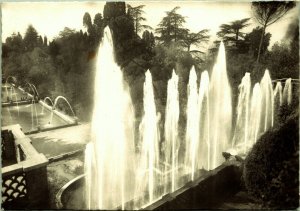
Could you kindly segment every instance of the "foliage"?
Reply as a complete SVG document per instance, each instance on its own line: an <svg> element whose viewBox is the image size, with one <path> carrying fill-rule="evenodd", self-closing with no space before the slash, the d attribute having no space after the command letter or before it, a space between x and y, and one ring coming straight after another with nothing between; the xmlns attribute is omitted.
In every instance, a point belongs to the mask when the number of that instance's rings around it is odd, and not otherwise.
<svg viewBox="0 0 300 211"><path fill-rule="evenodd" d="M29 51L33 50L34 47L38 46L38 34L35 28L31 25L29 25L26 31L23 42L24 44L25 50Z"/></svg>
<svg viewBox="0 0 300 211"><path fill-rule="evenodd" d="M241 30L249 25L248 21L249 23L250 18L244 18L244 19L232 21L230 24L222 24L220 27L220 31L216 34L220 37L221 37L224 42L228 42L233 41L236 46L239 39L240 38L244 39L245 33L241 32Z"/></svg>
<svg viewBox="0 0 300 211"><path fill-rule="evenodd" d="M194 65L197 71L211 70L215 60L218 44L208 53L203 52L202 47L210 40L209 32L206 28L197 32L192 32L184 26L186 18L178 12L180 8L176 7L166 13L155 30L158 35L156 38L144 23L144 5L133 7L122 2L107 2L104 7L103 14L98 13L93 17L88 13L83 14L82 25L86 28L86 32L76 30L66 27L50 42L46 36L42 37L32 26L28 26L24 38L18 33L12 34L2 46L2 67L4 77L15 75L19 84L34 83L39 91L42 98L48 96L54 98L59 95L65 96L71 103L80 119L89 120L93 106L93 86L97 49L103 36L103 30L106 26L110 27L114 41L115 59L123 71L125 79L128 83L136 113L136 119L142 118L142 104L144 74L149 68L153 77L155 89L155 96L158 108L164 118L163 114L167 95L167 82L170 78L173 68L179 76L180 102L181 110L185 111L186 89L190 68ZM253 83L259 81L266 68L270 70L272 78L289 77L297 77L299 70L298 65L299 61L298 30L298 21L294 22L293 30L286 32L289 42L279 43L268 50L271 33L265 33L261 50L263 59L257 65L255 61L259 50L260 36L264 29L256 27L251 33L244 33L243 29L248 25L248 18L222 25L230 27L223 37L231 37L233 45L226 45L228 74L234 96L238 85L246 72L250 72ZM184 118L180 117L182 123ZM191 50L194 46L196 50Z"/></svg>
<svg viewBox="0 0 300 211"><path fill-rule="evenodd" d="M159 26L155 31L160 35L156 38L162 43L168 45L172 41L176 42L183 39L185 34L187 33L187 29L182 26L186 22L184 17L176 12L181 7L175 7L170 11L166 12L167 15L162 19L158 26Z"/></svg>
<svg viewBox="0 0 300 211"><path fill-rule="evenodd" d="M184 36L182 42L185 47L187 47L187 50L190 51L190 47L193 45L200 47L202 43L207 43L209 40L210 36L208 34L209 29L204 29L196 33L191 33L187 32Z"/></svg>
<svg viewBox="0 0 300 211"><path fill-rule="evenodd" d="M253 147L253 148L246 158L243 176L244 178L246 187L249 193L263 203L265 207L276 209L296 209L299 205L298 195L299 181L299 163L298 159L299 155L299 123L298 121L299 115L294 115L287 120L285 124L281 125L279 128L266 132L257 142Z"/></svg>
<svg viewBox="0 0 300 211"><path fill-rule="evenodd" d="M259 24L261 24L263 28L260 41L257 59L257 62L259 62L261 53L261 50L266 28L272 24L273 24L283 17L286 13L294 7L296 6L296 3L292 1L282 1L266 2L262 2L258 1L260 2L252 2L252 9L254 13L254 17L255 17Z"/></svg>
<svg viewBox="0 0 300 211"><path fill-rule="evenodd" d="M292 1L278 1L276 2L252 2L252 8L254 11L254 16L258 22L260 24L264 26L268 26L274 23L284 16L289 10L296 6L296 3Z"/></svg>
<svg viewBox="0 0 300 211"><path fill-rule="evenodd" d="M134 23L134 31L136 35L137 36L139 32L140 32L144 29L153 29L150 26L141 24L141 22L146 21L146 18L142 16L144 13L143 9L145 6L146 5L141 5L134 7L130 6L132 5L127 4L128 10L128 14L132 19Z"/></svg>
<svg viewBox="0 0 300 211"><path fill-rule="evenodd" d="M257 58L258 54L260 40L263 29L260 27L256 27L248 34L246 34L245 39L245 41L248 45L248 49L253 56L253 57ZM263 41L261 48L261 53L263 54L267 51L270 41L271 35L270 33L266 33L264 36Z"/></svg>

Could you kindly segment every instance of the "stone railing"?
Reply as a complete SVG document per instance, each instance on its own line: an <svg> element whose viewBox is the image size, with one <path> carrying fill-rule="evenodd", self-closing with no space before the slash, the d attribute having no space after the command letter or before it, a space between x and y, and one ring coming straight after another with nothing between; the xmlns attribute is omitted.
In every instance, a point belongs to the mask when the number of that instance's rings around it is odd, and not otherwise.
<svg viewBox="0 0 300 211"><path fill-rule="evenodd" d="M19 125L11 125L11 126L2 127L2 131L7 130L13 134L16 148L17 163L8 166L2 167L2 207L5 209L37 209L47 207L48 196L48 192L47 169L48 159L42 154L37 152L32 145L30 139L24 135L24 134L21 130Z"/></svg>

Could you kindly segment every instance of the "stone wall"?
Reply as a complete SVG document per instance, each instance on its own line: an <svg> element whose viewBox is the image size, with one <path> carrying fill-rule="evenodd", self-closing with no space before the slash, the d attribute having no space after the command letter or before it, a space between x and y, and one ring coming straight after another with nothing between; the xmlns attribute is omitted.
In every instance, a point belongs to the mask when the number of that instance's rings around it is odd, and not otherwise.
<svg viewBox="0 0 300 211"><path fill-rule="evenodd" d="M31 144L30 139L26 137L20 128L20 125L11 125L11 126L2 127L2 131L12 131L9 133L13 135L15 142L15 148L17 163L3 167L2 168L2 207L5 209L38 209L47 208L48 194L47 168L48 160L44 155L37 152Z"/></svg>

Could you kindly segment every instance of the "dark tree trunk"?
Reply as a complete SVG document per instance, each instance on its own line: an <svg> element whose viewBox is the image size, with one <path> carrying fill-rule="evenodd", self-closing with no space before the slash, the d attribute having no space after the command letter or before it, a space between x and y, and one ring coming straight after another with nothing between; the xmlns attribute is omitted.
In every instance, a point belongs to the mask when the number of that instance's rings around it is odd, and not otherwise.
<svg viewBox="0 0 300 211"><path fill-rule="evenodd" d="M263 28L260 41L258 52L257 59L257 63L259 63L261 51L262 50L262 46L265 34L266 25L264 25Z"/></svg>

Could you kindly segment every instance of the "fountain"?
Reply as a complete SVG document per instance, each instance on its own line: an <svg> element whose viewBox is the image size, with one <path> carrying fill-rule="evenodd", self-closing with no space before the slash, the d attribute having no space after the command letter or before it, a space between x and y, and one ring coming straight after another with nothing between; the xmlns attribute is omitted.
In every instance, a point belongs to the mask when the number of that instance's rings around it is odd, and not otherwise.
<svg viewBox="0 0 300 211"><path fill-rule="evenodd" d="M18 101L17 94L14 87L12 85L11 87L11 99L13 102L13 98L12 95L15 96L15 100L16 106L18 113L18 117L19 115L19 110Z"/></svg>
<svg viewBox="0 0 300 211"><path fill-rule="evenodd" d="M45 97L43 101L46 105L47 104L46 101L47 100L51 103L52 109L54 105L54 104L50 97ZM44 112L44 109L45 105L44 107L43 105L41 113L43 116Z"/></svg>
<svg viewBox="0 0 300 211"><path fill-rule="evenodd" d="M283 103L283 98L282 94L283 94L282 86L280 81L277 81L274 91L274 97L273 95L274 101L274 121L275 123L279 122L280 118L279 113L280 115L281 110L282 109L280 109Z"/></svg>
<svg viewBox="0 0 300 211"><path fill-rule="evenodd" d="M135 208L139 207L139 206L152 203L159 196L156 196L160 194L156 192L155 187L158 183L158 176L157 172L159 168L159 151L158 147L159 135L159 130L158 125L159 117L156 112L156 108L154 100L154 93L153 88L152 77L149 69L146 73L146 76L144 86L144 116L141 123L140 128L141 139L140 148L140 152L137 156L138 164L136 178L137 182L135 188L135 198L143 197L144 193L148 193L148 197L144 198L138 205L136 203Z"/></svg>
<svg viewBox="0 0 300 211"><path fill-rule="evenodd" d="M135 156L133 132L134 127L133 108L120 68L115 64L110 28L105 27L103 41L100 46L98 51L97 68L95 80L94 109L92 123L92 140L86 148L85 161L87 173L86 184L87 189L86 194L87 209L113 209L120 205L123 210L125 202L133 198L135 171ZM149 135L153 132L149 130ZM147 182L151 183L150 178ZM144 138L151 138L150 136Z"/></svg>
<svg viewBox="0 0 300 211"><path fill-rule="evenodd" d="M113 44L110 30L107 26L104 30L104 36L98 51L97 68L95 79L94 107L91 131L92 135L91 142L87 144L85 152L85 179L85 208L90 209L142 209L156 203L160 200L171 198L184 188L197 187L201 170L207 171L219 169L224 160L221 153L231 148L239 153L245 154L265 131L272 127L274 123L274 102L281 101L281 88L279 83L273 92L271 77L267 69L261 81L255 84L252 91L250 73L246 73L240 84L237 108L237 118L235 127L232 132L232 103L231 90L227 76L225 50L224 44L221 42L217 58L210 77L207 71L201 73L200 81L198 85L195 67L191 67L188 85L188 97L186 113L187 119L185 139L180 140L178 134L178 122L180 112L186 112L179 110L179 97L178 84L179 78L173 69L172 77L168 82L166 107L164 127L164 140L161 140L159 126L161 119L156 108L152 77L150 70L146 71L143 92L144 115L139 128L139 135L138 150L135 149L134 138L134 113L127 85L123 79L122 72L114 60ZM286 99L288 99L289 87L287 80L286 85ZM59 99L66 99L60 96L54 101L53 110ZM179 153L181 147L183 152Z"/></svg>
<svg viewBox="0 0 300 211"><path fill-rule="evenodd" d="M292 100L292 86L291 81L292 81L290 77L289 80L288 78L285 82L285 85L283 91L283 102L288 105L290 105Z"/></svg>
<svg viewBox="0 0 300 211"><path fill-rule="evenodd" d="M250 105L251 84L250 73L246 73L242 80L241 84L239 86L239 93L237 109L237 118L236 125L233 138L233 146L244 148L242 150L245 154L248 145L249 137L248 133L249 133Z"/></svg>
<svg viewBox="0 0 300 211"><path fill-rule="evenodd" d="M211 158L211 146L209 138L210 136L210 130L209 125L210 127L209 105L210 107L209 98L209 76L207 71L205 71L201 73L201 77L200 81L199 92L198 104L199 108L199 142L200 142L198 146L202 145L201 146L198 158L196 157L198 164L197 166L199 170L199 168L203 168L209 170L211 169L210 165L211 166L210 162Z"/></svg>
<svg viewBox="0 0 300 211"><path fill-rule="evenodd" d="M280 81L279 80L276 84L274 91L274 104L276 107L281 106L282 106L283 101L282 90L282 86ZM275 110L277 110L276 108Z"/></svg>
<svg viewBox="0 0 300 211"><path fill-rule="evenodd" d="M167 172L167 166L172 166L171 173L171 178L166 174L165 180L165 184L171 183L171 190L168 190L166 185L164 193L174 192L177 188L178 184L177 185L178 173L178 153L179 149L178 130L179 110L179 106L178 77L175 72L173 69L172 78L168 81L167 94L166 114L165 127L165 138L164 153L166 166L164 171Z"/></svg>
<svg viewBox="0 0 300 211"><path fill-rule="evenodd" d="M36 96L39 96L39 94L35 85L31 83L29 83L32 88L34 89L34 94L35 92Z"/></svg>
<svg viewBox="0 0 300 211"><path fill-rule="evenodd" d="M5 84L6 94L7 98L9 95L8 91L8 87L10 87L12 89L12 85L9 86L8 84L8 80L11 79L14 81L15 81L15 77L11 76L8 76L6 79ZM11 89L11 94L12 95L12 90ZM12 97L13 96L11 96L11 101L12 99Z"/></svg>
<svg viewBox="0 0 300 211"><path fill-rule="evenodd" d="M194 178L195 167L196 157L198 146L199 139L198 135L199 131L199 126L198 109L199 111L198 105L197 80L197 76L194 67L193 67L190 72L188 87L188 92L187 113L187 119L186 140L186 145L185 150L186 148L185 159L185 165L187 169L187 173L191 175L191 180L195 179Z"/></svg>
<svg viewBox="0 0 300 211"><path fill-rule="evenodd" d="M222 153L230 146L231 138L232 107L231 105L232 101L231 96L231 90L228 79L226 69L226 63L225 48L223 42L221 42L216 62L216 64L214 65L211 77L209 95L209 104L210 102L209 113L210 131L214 131L214 133L210 133L210 142L212 151L211 156L211 164L209 169L213 169L220 165L223 161Z"/></svg>
<svg viewBox="0 0 300 211"><path fill-rule="evenodd" d="M56 107L58 100L60 100L60 99L65 101L69 107L72 113L74 118L76 119L76 116L70 104L66 98L62 96L59 96L55 98L53 106L52 105L52 110L49 122L50 126L51 125L53 117L53 113Z"/></svg>
<svg viewBox="0 0 300 211"><path fill-rule="evenodd" d="M249 140L250 144L245 147L249 148L254 144L259 137L260 133L260 124L262 105L262 100L260 84L258 83L256 83L253 88L251 100L250 111L250 115L249 134Z"/></svg>

